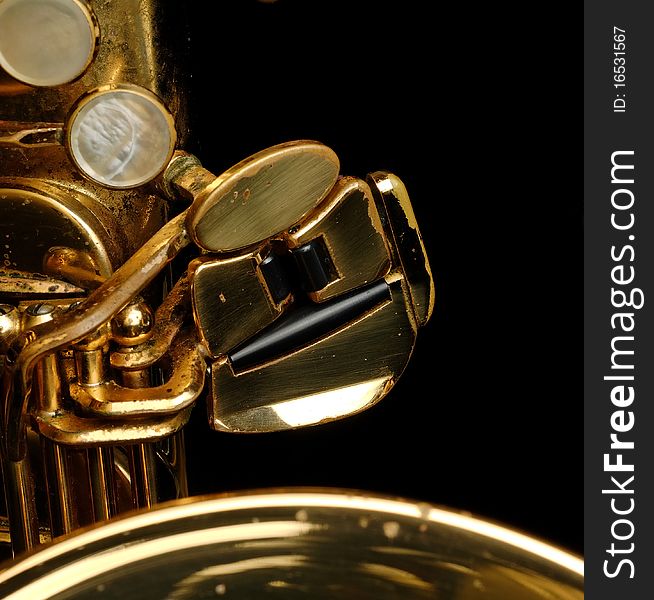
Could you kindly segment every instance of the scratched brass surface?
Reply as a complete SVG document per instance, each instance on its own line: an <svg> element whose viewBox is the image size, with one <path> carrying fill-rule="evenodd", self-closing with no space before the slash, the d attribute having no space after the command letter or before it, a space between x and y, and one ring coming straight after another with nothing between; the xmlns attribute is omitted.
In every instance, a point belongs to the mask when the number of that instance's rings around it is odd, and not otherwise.
<svg viewBox="0 0 654 600"><path fill-rule="evenodd" d="M225 353L271 323L282 314L286 302L274 303L265 281L257 267L262 260L258 250L232 258L223 259L204 257L192 262L189 268L192 278L192 290L193 308L201 340L214 358Z"/></svg>
<svg viewBox="0 0 654 600"><path fill-rule="evenodd" d="M201 192L189 210L188 227L194 240L200 247L213 252L224 252L246 247L266 239L294 225L312 210L325 197L336 181L339 169L338 158L331 149L317 142L297 141L274 146L251 156L226 171Z"/></svg>
<svg viewBox="0 0 654 600"><path fill-rule="evenodd" d="M382 225L369 186L362 180L352 177L342 177L337 183L323 204L315 211L295 230L288 233L287 240L291 248L300 246L316 238L322 238L328 250L332 261L338 273L338 277L324 288L309 294L313 300L320 302L374 281L387 274L390 268L390 255L384 236Z"/></svg>
<svg viewBox="0 0 654 600"><path fill-rule="evenodd" d="M251 432L280 430L326 422L357 413L373 405L387 393L400 375L409 359L415 341L416 327L407 312L401 279L396 278L390 285L391 299L336 332L279 359L236 375L226 359L215 361L212 366L212 389L213 399L210 420L212 427L221 431Z"/></svg>
<svg viewBox="0 0 654 600"><path fill-rule="evenodd" d="M110 215L101 214L103 221L83 203L77 195L57 186L31 180L13 178L0 181L0 261L0 268L21 270L36 273L43 273L43 262L51 247L66 246L74 251L87 254L102 275L106 276L112 271L112 262L118 259L121 252L116 246L116 239L112 240L106 229L116 223Z"/></svg>
<svg viewBox="0 0 654 600"><path fill-rule="evenodd" d="M186 274L180 278L155 312L155 322L151 338L142 344L129 348L124 347L110 353L110 363L112 367L126 371L146 369L152 366L163 357L181 328L185 318L190 311L190 282Z"/></svg>

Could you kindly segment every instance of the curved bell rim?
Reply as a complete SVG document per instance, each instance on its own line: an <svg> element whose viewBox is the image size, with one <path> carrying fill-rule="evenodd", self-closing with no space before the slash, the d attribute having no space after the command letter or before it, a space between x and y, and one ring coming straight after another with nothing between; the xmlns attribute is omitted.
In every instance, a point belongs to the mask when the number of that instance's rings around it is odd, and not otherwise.
<svg viewBox="0 0 654 600"><path fill-rule="evenodd" d="M79 598L102 591L102 598L185 598L229 594L234 598L276 592L285 597L327 598L337 590L344 597L397 598L430 598L440 592L443 597L461 600L485 597L525 599L548 597L569 600L583 597L583 564L580 558L535 539L493 523L431 505L355 491L313 488L309 489L273 489L173 501L155 510L133 513L65 537L28 554L0 574L0 583L10 599Z"/></svg>

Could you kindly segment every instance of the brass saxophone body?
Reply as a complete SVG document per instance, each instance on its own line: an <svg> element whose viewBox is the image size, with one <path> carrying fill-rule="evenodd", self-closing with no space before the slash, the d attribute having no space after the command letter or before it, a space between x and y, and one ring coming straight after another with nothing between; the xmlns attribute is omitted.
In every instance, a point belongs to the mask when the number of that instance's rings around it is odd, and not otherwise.
<svg viewBox="0 0 654 600"><path fill-rule="evenodd" d="M53 86L28 86L5 73L0 82L0 139L0 199L0 236L2 243L0 270L0 354L5 355L19 333L65 312L103 282L170 219L168 202L151 188L111 189L79 174L62 139L62 127L75 103L95 90L130 84L156 94L173 116L178 143L183 144L188 134L183 55L187 46L187 31L181 26L172 31L172 23L184 23L182 4L149 0L118 0L110 2L52 3L52 11L73 11L88 19L88 34L92 37L88 63L72 81ZM156 500L155 451L162 457L164 449L138 446L116 448L85 444L74 427L68 432L71 436L63 446L28 427L29 452L23 462L5 461L4 476L10 519L3 519L0 536L6 548L11 520L15 552L135 506L149 506ZM57 355L50 355L38 365L32 404L52 413L59 411L68 377L74 378L78 385L94 385L109 377L108 336L105 332L85 350L69 347ZM162 498L186 495L183 456L179 438L172 437L165 443L167 469L173 468L176 489ZM148 299L132 309L132 313L142 311L141 318L154 318L150 311L161 303L166 283L164 276L143 295ZM144 373L124 372L120 383L137 386L145 383Z"/></svg>
<svg viewBox="0 0 654 600"><path fill-rule="evenodd" d="M0 277L3 368L2 453L8 520L3 534L16 552L127 510L187 495L182 430L196 401L206 396L209 427L222 432L274 431L318 424L366 409L388 393L410 356L418 327L428 320L433 304L433 285L423 245L404 185L393 174L377 172L365 180L339 176L339 162L332 150L315 141L288 142L256 153L217 177L181 148L188 138L183 56L186 39L178 3L128 0L84 3L80 0L11 0L0 18L20 30L20 11L56 23L41 34L47 39L70 27L72 39L52 43L53 53L78 45L69 62L78 64L79 74L44 55L37 64L0 47L0 65L4 70L0 142L1 174L0 231L4 261ZM196 247L187 265L172 261L184 247Z"/></svg>
<svg viewBox="0 0 654 600"><path fill-rule="evenodd" d="M500 528L425 505L326 491L280 491L191 502L179 500L188 495L183 431L193 409L206 410L208 428L229 434L271 432L317 425L366 410L388 394L409 360L419 328L428 322L434 306L434 287L429 263L407 191L399 177L381 170L362 178L341 175L337 154L319 142L303 140L282 143L256 153L216 176L184 149L190 141L185 3L169 0L1 0L0 5L0 452L5 511L0 510L0 552L22 559L0 572L0 593L15 599L55 597L76 585L84 595L107 591L103 568L128 576L137 561L160 569L159 553L165 552L170 566L151 578L152 589L122 583L108 597L194 597L233 589L222 577L244 575L244 598L265 590L296 590L316 599L334 591L321 566L349 554L341 591L354 597L429 597L448 589L452 598L471 598L485 590L474 576L517 599L524 590L545 590L549 598L580 598L580 560ZM268 571L308 573L306 582L298 585L270 577ZM120 520L114 517L176 498L174 505ZM111 519L112 525L65 536ZM60 537L33 555L25 553Z"/></svg>

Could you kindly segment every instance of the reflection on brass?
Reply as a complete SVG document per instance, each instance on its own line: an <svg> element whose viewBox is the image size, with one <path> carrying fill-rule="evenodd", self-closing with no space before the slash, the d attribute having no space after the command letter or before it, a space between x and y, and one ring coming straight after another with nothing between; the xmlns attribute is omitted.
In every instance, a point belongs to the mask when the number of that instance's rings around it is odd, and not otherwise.
<svg viewBox="0 0 654 600"><path fill-rule="evenodd" d="M273 322L282 312L290 297L278 304L274 301L265 281L258 268L262 257L257 250L233 258L215 259L204 257L192 262L189 268L192 279L192 290L193 308L201 340L214 358L226 352Z"/></svg>
<svg viewBox="0 0 654 600"><path fill-rule="evenodd" d="M87 385L93 385L100 384L104 381L106 374L104 366L104 353L102 348L88 351L78 350L74 350L76 371L79 381Z"/></svg>
<svg viewBox="0 0 654 600"><path fill-rule="evenodd" d="M321 237L328 250L331 260L337 271L338 277L324 288L310 293L311 298L320 302L376 280L387 274L390 268L390 255L385 241L381 222L369 187L364 181L351 177L345 177L340 179L325 201L305 222L288 234L288 243L291 248L301 246L314 239Z"/></svg>
<svg viewBox="0 0 654 600"><path fill-rule="evenodd" d="M138 485L132 485L133 503L136 507L147 509L151 508L157 501L156 480L154 476L155 460L153 449L151 444L136 444L129 447L129 458L130 476L133 481L139 481Z"/></svg>
<svg viewBox="0 0 654 600"><path fill-rule="evenodd" d="M71 485L72 477L71 470L69 466L67 453L65 448L46 439L42 439L42 449L46 482L48 493L48 499L50 523L50 530L53 537L68 533L80 525L78 521L73 486Z"/></svg>
<svg viewBox="0 0 654 600"><path fill-rule="evenodd" d="M9 527L9 522L7 518L0 517L0 545L5 544L10 544L11 541ZM52 537L49 529L43 527L39 529L39 544L44 544L51 541Z"/></svg>
<svg viewBox="0 0 654 600"><path fill-rule="evenodd" d="M168 222L162 229L139 249L114 275L98 288L80 305L67 313L64 319L44 324L36 328L32 339L17 356L11 370L5 369L5 382L9 377L13 384L4 383L4 403L8 410L6 422L8 429L5 441L5 450L14 461L24 455L25 449L22 434L26 417L28 399L32 384L32 374L35 364L40 357L82 339L107 322L137 294L156 277L161 270L188 242L182 214Z"/></svg>
<svg viewBox="0 0 654 600"><path fill-rule="evenodd" d="M61 87L32 89L15 87L13 97L4 96L0 105L0 270L0 305L17 305L16 314L23 321L27 301L37 300L58 305L71 296L80 299L101 284L169 220L168 203L150 187L124 191L109 190L80 176L62 144L62 128L73 104L88 91L112 84L136 84L160 97L175 116L175 129L182 144L187 138L185 87L188 70L178 59L188 43L185 27L172 26L187 7L155 0L89 0L103 36L96 57L81 77ZM53 348L40 354L33 364L48 365L34 386L13 386L4 374L2 394L2 444L21 455L22 437L17 430L19 443L8 443L7 427L22 429L22 423L51 432L53 438L71 444L101 445L154 439L175 433L188 419L189 410L159 418L99 419L70 413L70 398L62 398L54 377L56 370L87 384L121 375L110 370L97 334L103 325L137 294L121 285L120 277L100 292L110 305L102 317L92 308L90 315L81 308L59 313L52 327L34 324L39 334L26 330L24 339L16 339L19 323L0 325L0 365L10 362L26 343L42 334ZM55 456L72 455L75 469L52 468L52 452L25 468L27 482L45 474L50 495L63 494L52 510L38 513L43 527L51 519L54 536L88 523L111 514L111 478L118 473L118 504L123 511L131 508L131 491L125 453L116 448L80 450L53 445ZM180 318L161 324L163 334L146 357L154 363L163 357L181 325ZM150 245L133 264L136 274L151 265L156 274L178 248L173 241L157 264L157 250ZM5 476L5 487L9 495L20 489L20 480ZM39 511L48 503L41 495L43 487L38 481ZM154 285L147 291L149 299L162 297ZM13 546L20 551L22 535L17 533ZM72 509L68 524L62 526L60 516L66 521L66 509ZM59 336L72 329L74 333L67 342ZM21 528L21 519L14 510L15 528ZM154 338L134 350L149 347ZM6 358L5 345L14 344ZM109 453L118 457L111 467ZM21 404L30 414L24 413L21 421ZM91 308L99 296L90 299Z"/></svg>
<svg viewBox="0 0 654 600"><path fill-rule="evenodd" d="M100 274L100 270L95 263L91 255L87 252L72 248L60 246L49 248L43 260L43 270L46 274L63 279L83 289L94 289L103 283L105 278Z"/></svg>
<svg viewBox="0 0 654 600"><path fill-rule="evenodd" d="M36 146L45 146L60 145L62 140L63 130L61 123L23 123L0 121L0 147L32 148Z"/></svg>
<svg viewBox="0 0 654 600"><path fill-rule="evenodd" d="M339 168L338 158L331 149L317 142L297 141L274 146L251 156L223 173L198 195L189 211L188 226L194 240L200 247L213 252L223 252L246 247L266 239L294 225L319 204L336 182Z"/></svg>
<svg viewBox="0 0 654 600"><path fill-rule="evenodd" d="M185 495L187 489L181 432L203 390L210 357L212 386L208 399L211 427L227 432L268 432L318 424L359 412L379 401L397 381L412 351L418 326L425 324L434 308L434 283L405 186L392 174L374 172L367 181L338 176L339 160L329 148L311 140L291 142L258 152L216 177L185 151L174 152L175 135L183 148L188 137L183 86L189 70L176 59L188 41L175 16L185 4L152 0L89 0L103 36L96 55L80 77L56 89L13 87L0 105L0 364L2 368L0 447L13 550L18 551L135 507L150 507L166 496ZM334 536L341 565L354 565L341 596L384 598L376 590L388 588L403 598L445 595L464 600L480 589L502 599L536 590L567 600L578 597L579 562L540 543L436 509L372 498L317 493L274 498L223 498L207 510L193 503L170 507L176 516L139 515L134 526L117 521L107 529L122 536L116 550L103 529L91 531L89 544L66 540L25 561L15 589L15 569L0 573L0 588L27 598L57 595L69 583L83 586L104 568L125 577L152 557L180 552L193 561L204 546L236 544L239 552L254 550L254 557L216 564L213 546L210 561L176 580L176 568L141 580L157 587L171 577L174 585L157 596L223 594L226 579L243 573L254 594L305 591L287 569L310 570L309 584L320 581L312 597L333 593L334 574L320 546ZM133 126L142 119L141 108L161 127L144 127L152 154L143 151ZM153 537L133 534L146 520ZM109 189L139 184L154 177L153 184L130 190ZM137 110L128 112L123 102L129 90ZM123 171L130 157L138 162L136 173ZM42 576L31 582L25 573L33 568ZM0 542L9 537L0 517ZM97 100L109 101L94 113L90 109ZM172 277L187 272L168 293ZM495 565L489 549L503 556ZM94 582L87 596L103 590ZM227 513L247 512L246 521ZM61 0L81 7L85 0ZM274 554L287 543L288 555ZM531 571L556 573L548 579ZM273 580L268 569L282 568ZM217 512L227 521L211 522ZM173 535L160 535L172 525Z"/></svg>
<svg viewBox="0 0 654 600"><path fill-rule="evenodd" d="M516 569L514 565L488 564L480 568L475 572L473 577L462 578L457 587L457 600L477 600L481 594L487 595L501 589L502 600L522 600L526 597L534 596L538 599L573 600L583 600L584 596L583 591L571 582L565 582L554 580L543 573L528 570ZM481 586L474 582L484 582Z"/></svg>
<svg viewBox="0 0 654 600"><path fill-rule="evenodd" d="M430 318L435 293L424 248L404 185L391 174L375 173L367 181L338 176L339 162L331 150L316 142L291 142L256 153L216 178L194 157L179 150L154 184L129 191L112 190L81 177L86 157L98 158L108 186L114 184L112 167L124 157L101 150L116 140L101 127L89 139L80 125L78 142L96 141L100 151L68 155L75 120L102 90L137 90L138 98L158 96L173 115L180 145L187 140L185 99L181 92L188 69L176 59L187 34L173 17L167 24L162 16L184 9L181 3L152 0L90 0L103 36L97 57L81 77L58 89L23 90L17 85L0 107L0 363L3 368L0 414L1 451L13 550L19 551L134 507L150 507L167 494L162 484L168 476L175 496L187 490L181 431L202 392L210 355L212 383L208 401L211 426L222 431L267 432L318 424L359 412L381 399L396 382L412 352L417 328ZM195 571L180 576L167 559L165 571L139 580L157 588L157 597L222 595L242 573L253 598L272 592L333 596L334 572L326 558L338 556L344 577L338 595L384 599L382 589L404 598L442 596L464 600L480 589L499 598L542 592L567 600L579 598L579 561L528 539L433 508L345 494L306 493L293 496L222 498L207 510L195 502L171 507L164 517L149 513L89 532L81 543L66 539L0 575L2 591L32 600L61 593L68 584L86 586L86 597L104 590L93 578L105 570L124 576L180 552ZM139 158L128 117L106 131L118 134L118 149ZM174 149L173 118L158 112L170 137L151 147L161 150L161 168ZM237 546L239 557L216 564L215 544ZM307 577L307 588L289 576L289 567ZM188 271L167 295L169 278ZM0 518L0 542L9 538ZM139 527L146 523L150 533L139 537ZM198 247L177 255L193 240ZM206 547L210 559L196 560Z"/></svg>
<svg viewBox="0 0 654 600"><path fill-rule="evenodd" d="M189 209L169 221L134 253L121 267L82 303L67 314L66 318L35 329L12 363L11 369L5 371L4 401L8 431L3 441L6 450L14 460L24 455L25 447L22 439L31 389L33 368L40 357L80 340L111 319L153 280L161 271L189 242L189 234L200 237L212 235L207 223L222 213L214 211L227 192L252 179L252 189L242 190L252 204L261 209L255 229L249 228L250 234L263 235L272 228L272 223L288 228L324 197L335 180L338 162L330 148L314 142L291 142L262 151L243 161L215 180L210 189L198 196ZM297 201L298 206L288 206L285 201L278 205L271 201L271 188ZM281 216L266 212L275 206L284 210ZM231 236L223 226L214 224L221 235ZM287 186L294 182L299 186L293 193L288 192ZM229 212L233 216L243 214L241 209ZM302 172L310 164L310 178ZM268 199L270 206L262 203L259 197ZM258 237L249 242L262 241ZM189 233L184 225L188 221Z"/></svg>
<svg viewBox="0 0 654 600"><path fill-rule="evenodd" d="M151 339L154 322L154 316L151 309L142 299L137 297L124 308L112 319L111 324L112 338L118 345L129 347L137 346Z"/></svg>
<svg viewBox="0 0 654 600"><path fill-rule="evenodd" d="M418 327L428 320L433 304L433 281L408 198L399 180L389 189L378 177L389 198L376 203L367 184L355 178L342 178L319 207L299 226L282 236L287 248L296 253L319 240L314 256L297 264L302 278L302 269L326 269L321 280L327 284L309 289L308 297L319 305L305 304L272 325L264 320L269 300L262 293L252 257L237 277L225 267L242 264L246 256L222 260L223 278L194 279L194 307L200 328L215 360L212 366L212 400L209 410L212 427L224 431L255 432L294 428L342 418L373 405L391 389L410 357ZM370 308L364 303L359 305L352 294L373 294L371 284L386 279L392 299ZM299 328L314 327L312 337L301 336ZM356 306L363 314L351 314L346 306ZM201 264L219 265L206 258ZM222 307L232 300L234 307ZM312 277L312 285L321 278ZM322 305L326 312L317 312ZM389 192L398 189L397 196Z"/></svg>
<svg viewBox="0 0 654 600"><path fill-rule="evenodd" d="M22 552L30 549L39 543L39 530L34 487L35 483L31 473L28 457L18 461L7 460L4 456L0 461L2 468L2 475L5 486L5 500L9 518L11 539L14 552Z"/></svg>
<svg viewBox="0 0 654 600"><path fill-rule="evenodd" d="M4 258L0 262L0 268L18 270L33 274L43 274L43 263L52 248L65 246L72 252L77 252L88 257L87 261L93 264L102 276L108 276L112 270L112 260L119 259L119 251L116 247L116 241L107 234L107 228L116 228L114 217L92 212L88 206L84 197L68 191L50 183L23 179L11 179L0 185L0 248L4 248L0 255ZM57 278L42 291L52 293L70 293L76 289L74 280L64 285L60 280L65 278L49 270L48 275ZM54 285L69 286L57 290ZM1 286L0 293L4 293L4 286Z"/></svg>
<svg viewBox="0 0 654 600"><path fill-rule="evenodd" d="M141 345L135 347L123 348L111 353L110 358L111 366L117 369L126 370L141 370L152 366L164 356L181 327L187 314L190 301L190 282L186 273L176 284L156 311L155 316L155 322L151 338Z"/></svg>
<svg viewBox="0 0 654 600"><path fill-rule="evenodd" d="M89 471L95 521L100 522L105 521L116 514L116 494L114 476L115 470L113 456L113 448L109 447L101 448L97 447L87 449L87 458L89 467Z"/></svg>
<svg viewBox="0 0 654 600"><path fill-rule="evenodd" d="M409 359L415 340L415 326L407 314L401 279L390 283L391 299L345 327L306 347L263 366L238 374L234 373L228 359L219 359L212 364L212 389L213 399L210 419L212 427L220 431L250 432L282 430L326 422L359 412L373 405L387 393L400 375Z"/></svg>
<svg viewBox="0 0 654 600"><path fill-rule="evenodd" d="M156 418L132 419L109 424L106 419L90 417L80 417L72 413L62 411L55 415L37 413L34 417L36 425L40 434L53 441L64 445L79 446L88 446L136 443L146 440L154 441L175 433L187 423L190 416L191 406L173 415Z"/></svg>
<svg viewBox="0 0 654 600"><path fill-rule="evenodd" d="M368 175L369 182L376 196L380 210L387 214L387 235L392 241L391 245L394 262L401 267L409 286L412 306L419 325L424 325L429 319L433 311L435 294L433 278L423 241L407 191L401 180L393 174L379 171Z"/></svg>
<svg viewBox="0 0 654 600"><path fill-rule="evenodd" d="M19 334L21 330L21 314L15 306L8 304L0 304L0 355L5 354L10 345Z"/></svg>
<svg viewBox="0 0 654 600"><path fill-rule="evenodd" d="M177 342L171 351L171 376L166 382L154 387L142 387L134 389L122 386L111 380L88 386L70 382L70 393L73 400L89 414L106 417L136 417L169 414L179 411L192 404L202 391L204 383L205 366L204 358L193 339Z"/></svg>
<svg viewBox="0 0 654 600"><path fill-rule="evenodd" d="M46 547L0 574L0 584L12 600L33 600L50 597L87 598L97 594L98 586L111 591L114 597L191 598L219 597L250 598L278 597L282 598L400 600L583 600L583 562L577 557L521 533L469 516L431 506L348 490L306 489L274 489L210 497L196 502L179 501L153 512L142 512L113 523L112 527L91 530Z"/></svg>
<svg viewBox="0 0 654 600"><path fill-rule="evenodd" d="M73 352L75 364L75 371L78 383L85 385L93 385L100 384L106 377L105 358L108 350L109 334L109 330L107 326L103 325L81 340L73 345ZM68 310L73 310L78 303L73 303Z"/></svg>

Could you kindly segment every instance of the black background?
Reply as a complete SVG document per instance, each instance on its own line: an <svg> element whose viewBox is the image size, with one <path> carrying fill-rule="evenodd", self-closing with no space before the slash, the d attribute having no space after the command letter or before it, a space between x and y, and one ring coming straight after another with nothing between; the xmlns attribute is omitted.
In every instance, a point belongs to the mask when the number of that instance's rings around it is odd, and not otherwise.
<svg viewBox="0 0 654 600"><path fill-rule="evenodd" d="M433 9L431 4L360 2L354 3L233 0L195 3L198 13L191 19L194 140L191 149L216 173L259 149L290 139L317 139L332 147L340 157L342 172L360 176L381 168L400 175L408 187L428 251L437 286L436 309L430 324L420 332L413 360L392 393L373 409L342 422L288 433L241 437L207 432L201 409L189 438L191 490L195 493L289 485L325 485L377 491L461 509L508 524L581 553L583 531L581 361L581 203L573 171L576 154L575 60L571 15L545 14L536 4L529 15L498 5Z"/></svg>

